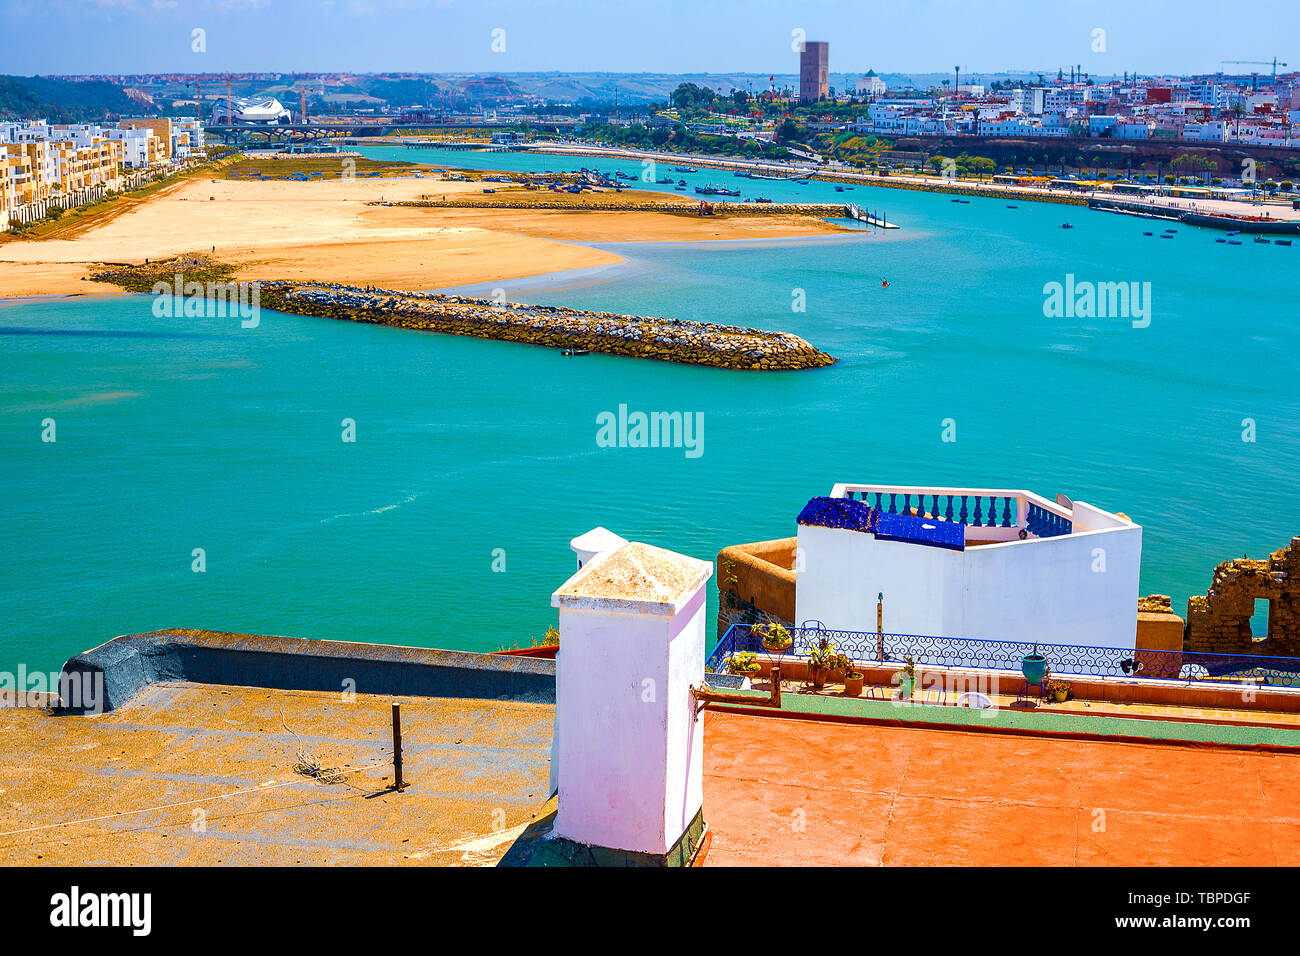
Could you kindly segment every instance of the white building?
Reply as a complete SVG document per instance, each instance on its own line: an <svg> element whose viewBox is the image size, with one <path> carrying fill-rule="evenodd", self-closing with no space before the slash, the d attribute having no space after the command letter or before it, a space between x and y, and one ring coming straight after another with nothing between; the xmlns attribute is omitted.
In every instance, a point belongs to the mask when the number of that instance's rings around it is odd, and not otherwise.
<svg viewBox="0 0 1300 956"><path fill-rule="evenodd" d="M856 83L855 91L858 96L879 97L885 94L887 88L885 83L871 70Z"/></svg>
<svg viewBox="0 0 1300 956"><path fill-rule="evenodd" d="M883 594L885 633L935 637L1131 648L1135 646L1142 529L1126 517L1080 502L1055 503L1025 490L836 484L828 499L812 499L798 527L796 623L816 621L833 630L875 632L877 596ZM808 515L820 509L834 516L829 522Z"/></svg>

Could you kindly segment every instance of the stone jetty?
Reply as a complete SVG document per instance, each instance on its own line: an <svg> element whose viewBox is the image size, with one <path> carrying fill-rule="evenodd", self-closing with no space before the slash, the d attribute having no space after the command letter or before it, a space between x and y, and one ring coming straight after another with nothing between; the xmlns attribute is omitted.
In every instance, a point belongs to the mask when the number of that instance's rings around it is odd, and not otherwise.
<svg viewBox="0 0 1300 956"><path fill-rule="evenodd" d="M723 202L712 196L684 197L676 201L630 200L607 198L585 199L578 201L561 201L525 198L537 193L515 194L507 193L489 198L459 198L443 200L373 201L367 205L426 208L552 210L571 212L652 212L691 216L698 216L701 201L712 210L711 215L722 217L731 216L759 216L804 215L822 218L844 216L844 203L783 203Z"/></svg>
<svg viewBox="0 0 1300 956"><path fill-rule="evenodd" d="M402 292L325 282L256 281L260 305L283 312L419 330L520 342L562 349L570 349L738 370L790 370L816 368L832 364L837 360L790 333L670 318L577 310L558 306L534 305L428 292ZM184 283L234 285L235 264L220 262L204 251L141 264L113 264L91 277L136 292L149 293L159 282L171 288L179 275Z"/></svg>
<svg viewBox="0 0 1300 956"><path fill-rule="evenodd" d="M790 370L816 368L832 364L835 359L791 333L669 318L576 310L564 307L505 302L443 294L366 289L336 284L272 281L260 284L261 304L279 311L427 331L528 343L560 349L580 349L616 355L739 370Z"/></svg>

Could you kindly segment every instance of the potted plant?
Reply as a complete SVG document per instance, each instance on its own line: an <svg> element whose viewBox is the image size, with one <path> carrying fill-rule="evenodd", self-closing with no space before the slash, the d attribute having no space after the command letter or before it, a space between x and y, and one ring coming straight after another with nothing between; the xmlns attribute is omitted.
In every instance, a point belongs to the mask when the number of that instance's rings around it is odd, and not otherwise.
<svg viewBox="0 0 1300 956"><path fill-rule="evenodd" d="M836 645L832 644L825 638L821 638L814 649L810 652L806 659L808 674L808 682L815 688L821 688L825 685L830 669L830 665L836 654Z"/></svg>
<svg viewBox="0 0 1300 956"><path fill-rule="evenodd" d="M852 697L858 697L862 694L864 683L864 673L855 669L850 665L844 676L845 696Z"/></svg>
<svg viewBox="0 0 1300 956"><path fill-rule="evenodd" d="M757 655L752 652L738 652L731 655L727 660L727 666L730 674L749 677L757 674L761 671L761 666L757 659Z"/></svg>
<svg viewBox="0 0 1300 956"><path fill-rule="evenodd" d="M899 693L899 700L905 700L910 699L915 686L916 670L915 661L910 657L904 657L903 667L898 671Z"/></svg>
<svg viewBox="0 0 1300 956"><path fill-rule="evenodd" d="M1049 701L1053 703L1063 703L1068 700L1071 693L1071 683L1061 679L1054 679L1050 677L1050 668L1044 676L1044 690Z"/></svg>
<svg viewBox="0 0 1300 956"><path fill-rule="evenodd" d="M1040 685L1047 671L1046 658L1039 654L1035 641L1032 653L1022 656L1022 674L1030 685Z"/></svg>
<svg viewBox="0 0 1300 956"><path fill-rule="evenodd" d="M763 648L770 653L777 654L786 653L792 646L793 640L789 632L782 624L772 621L758 627L758 633Z"/></svg>

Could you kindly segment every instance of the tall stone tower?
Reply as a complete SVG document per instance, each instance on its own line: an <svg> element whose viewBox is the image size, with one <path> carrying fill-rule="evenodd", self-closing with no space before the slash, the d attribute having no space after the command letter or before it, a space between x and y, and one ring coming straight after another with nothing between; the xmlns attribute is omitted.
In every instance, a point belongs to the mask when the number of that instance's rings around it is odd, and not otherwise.
<svg viewBox="0 0 1300 956"><path fill-rule="evenodd" d="M829 43L822 41L810 41L805 43L800 56L800 83L799 98L801 102L813 102L827 98L828 94L829 54Z"/></svg>

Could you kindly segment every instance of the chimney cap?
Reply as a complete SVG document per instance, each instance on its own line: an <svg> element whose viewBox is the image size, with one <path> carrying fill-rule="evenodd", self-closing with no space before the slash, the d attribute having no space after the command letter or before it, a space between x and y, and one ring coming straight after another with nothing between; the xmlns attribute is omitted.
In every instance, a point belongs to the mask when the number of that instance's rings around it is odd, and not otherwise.
<svg viewBox="0 0 1300 956"><path fill-rule="evenodd" d="M579 554L588 554L593 555L605 552L612 552L628 543L626 539L610 531L602 526L597 526L589 531L572 539L570 543L571 550Z"/></svg>
<svg viewBox="0 0 1300 956"><path fill-rule="evenodd" d="M598 562L590 562L574 575L552 595L552 607L672 616L681 610L698 589L712 574L713 564L639 542L628 542Z"/></svg>

